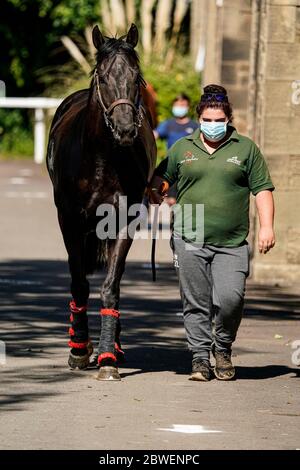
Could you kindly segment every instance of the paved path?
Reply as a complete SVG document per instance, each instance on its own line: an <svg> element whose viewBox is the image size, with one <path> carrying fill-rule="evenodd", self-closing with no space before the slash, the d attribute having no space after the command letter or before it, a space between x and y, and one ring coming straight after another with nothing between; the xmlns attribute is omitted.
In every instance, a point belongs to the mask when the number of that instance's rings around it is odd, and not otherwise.
<svg viewBox="0 0 300 470"><path fill-rule="evenodd" d="M127 364L120 369L122 379L121 383L102 383L93 378L95 371L73 372L67 369L67 310L69 277L61 238L51 197L51 190L45 171L27 163L0 163L0 212L1 216L0 271L0 304L1 318L0 339L7 345L7 363L0 366L1 399L0 404L0 449L235 449L300 449L299 369L292 362L292 342L300 339L299 314L300 288L248 284L246 311L234 352L238 381L227 383L217 382L199 383L189 382L190 356L186 349L176 277L170 263L170 252L166 241L158 242L158 282L153 284L146 264L149 260L150 243L139 241L133 245L122 284L123 343L127 354ZM97 294L103 275L92 277L92 291L89 313L92 339L97 339L99 324L99 302Z"/></svg>

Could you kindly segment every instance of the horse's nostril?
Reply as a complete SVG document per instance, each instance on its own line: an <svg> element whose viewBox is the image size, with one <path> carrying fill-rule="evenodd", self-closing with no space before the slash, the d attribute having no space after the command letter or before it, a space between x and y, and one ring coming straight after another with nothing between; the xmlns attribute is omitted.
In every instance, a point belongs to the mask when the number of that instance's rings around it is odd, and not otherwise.
<svg viewBox="0 0 300 470"><path fill-rule="evenodd" d="M131 138L135 136L135 127L133 126L126 126L128 127L124 127L118 131L121 137L129 137Z"/></svg>
<svg viewBox="0 0 300 470"><path fill-rule="evenodd" d="M132 127L131 131L129 132L129 136L133 138L134 136L135 138L135 127Z"/></svg>

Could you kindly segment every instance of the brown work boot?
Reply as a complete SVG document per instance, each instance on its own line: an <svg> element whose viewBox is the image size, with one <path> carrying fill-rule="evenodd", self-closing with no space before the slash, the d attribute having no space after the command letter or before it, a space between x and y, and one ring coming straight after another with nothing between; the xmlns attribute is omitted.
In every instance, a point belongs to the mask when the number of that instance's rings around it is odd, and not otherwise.
<svg viewBox="0 0 300 470"><path fill-rule="evenodd" d="M214 349L213 350L213 354L215 358L216 362L215 368L214 369L214 373L217 379L220 380L230 380L234 379L235 375L235 369L232 363L231 358L231 352L230 350L226 351L218 351Z"/></svg>
<svg viewBox="0 0 300 470"><path fill-rule="evenodd" d="M203 360L199 358L200 359L194 359L192 362L192 372L189 378L189 380L200 381L209 381L211 377L211 366L208 360Z"/></svg>

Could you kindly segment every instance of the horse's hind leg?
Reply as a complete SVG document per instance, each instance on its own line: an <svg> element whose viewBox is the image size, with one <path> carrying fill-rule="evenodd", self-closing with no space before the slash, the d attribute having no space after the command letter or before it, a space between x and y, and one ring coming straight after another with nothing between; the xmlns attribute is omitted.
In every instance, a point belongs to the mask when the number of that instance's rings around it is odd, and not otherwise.
<svg viewBox="0 0 300 470"><path fill-rule="evenodd" d="M93 351L91 343L89 339L87 309L87 303L89 295L89 284L86 278L85 265L85 235L80 224L63 217L63 215L59 213L59 221L68 255L68 259L71 278L71 291L73 299L69 302L71 327L69 330L70 336L69 346L71 348L68 362L69 366L73 369L77 368L82 369L86 368L89 364L89 358Z"/></svg>

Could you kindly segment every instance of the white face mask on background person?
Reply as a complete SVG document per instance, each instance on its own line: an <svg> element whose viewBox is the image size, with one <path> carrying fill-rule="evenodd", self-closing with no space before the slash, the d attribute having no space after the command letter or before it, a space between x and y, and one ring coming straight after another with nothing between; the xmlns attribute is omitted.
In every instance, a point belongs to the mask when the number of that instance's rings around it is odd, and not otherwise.
<svg viewBox="0 0 300 470"><path fill-rule="evenodd" d="M188 113L188 107L186 106L182 106L174 105L172 108L172 113L174 117L176 117L180 118L185 117Z"/></svg>
<svg viewBox="0 0 300 470"><path fill-rule="evenodd" d="M200 129L206 138L208 140L212 142L217 142L221 140L225 137L227 130L227 126L228 122L216 122L212 121L214 122L200 122Z"/></svg>

